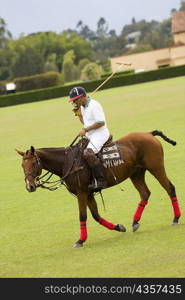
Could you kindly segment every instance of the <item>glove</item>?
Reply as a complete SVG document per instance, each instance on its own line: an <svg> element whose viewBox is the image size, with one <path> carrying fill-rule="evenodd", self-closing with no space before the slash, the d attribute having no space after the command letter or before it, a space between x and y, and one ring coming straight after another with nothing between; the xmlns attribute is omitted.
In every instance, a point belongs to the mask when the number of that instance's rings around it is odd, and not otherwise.
<svg viewBox="0 0 185 300"><path fill-rule="evenodd" d="M80 108L76 109L74 108L72 111L74 112L75 116L80 116L81 115L81 111Z"/></svg>

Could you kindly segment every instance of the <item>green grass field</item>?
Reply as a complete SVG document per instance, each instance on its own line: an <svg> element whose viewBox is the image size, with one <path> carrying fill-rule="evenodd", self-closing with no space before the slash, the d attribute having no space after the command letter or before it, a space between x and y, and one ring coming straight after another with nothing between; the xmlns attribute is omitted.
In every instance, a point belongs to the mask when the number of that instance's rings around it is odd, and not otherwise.
<svg viewBox="0 0 185 300"><path fill-rule="evenodd" d="M73 116L71 105L64 99L56 99L23 105L13 106L0 109L0 135L1 139L0 156L0 168L1 172L0 187L0 277L69 277L73 278L82 277L119 277L123 278L132 277L185 277L185 221L184 206L185 198L184 194L185 158L185 77L177 78L106 90L97 93L95 98L103 104L110 130L115 140L130 132L141 131L161 130L169 137L176 140L178 144L174 147L159 138L163 144L165 155L165 163L168 176L175 185L182 212L179 226L171 226L173 215L171 204L167 194L151 175L147 174L147 183L152 193L142 218L139 230L133 234L131 229L132 217L140 199L138 194L129 180L122 183L103 192L106 208L104 212L100 197L96 196L101 216L115 223L123 223L127 229L126 233L110 231L96 223L88 211L88 239L83 248L73 249L72 246L79 237L79 225L77 200L66 191L64 187L54 192L39 190L34 193L29 193L25 190L23 173L21 167L21 159L13 149L27 150L32 144L35 148L67 146L71 143L78 133L81 127L77 117Z"/></svg>

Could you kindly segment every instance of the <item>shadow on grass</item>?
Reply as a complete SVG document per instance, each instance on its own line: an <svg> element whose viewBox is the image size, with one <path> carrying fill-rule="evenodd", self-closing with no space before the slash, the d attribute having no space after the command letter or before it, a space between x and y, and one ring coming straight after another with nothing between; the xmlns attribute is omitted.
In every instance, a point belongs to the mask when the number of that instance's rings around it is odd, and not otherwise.
<svg viewBox="0 0 185 300"><path fill-rule="evenodd" d="M185 224L181 223L177 225L168 224L166 225L158 225L152 228L151 227L148 229L145 224L145 228L142 230L140 227L137 232L132 232L132 229L128 230L126 231L128 232L120 233L115 233L115 236L112 236L108 237L107 235L103 238L100 236L93 239L89 240L84 244L84 247L93 248L107 248L119 246L121 241L123 242L123 247L125 243L128 247L128 242L131 246L134 243L138 242L142 242L146 240L150 237L154 237L154 233L158 235L159 233L163 233L165 234L173 231L173 232L182 228L184 229Z"/></svg>

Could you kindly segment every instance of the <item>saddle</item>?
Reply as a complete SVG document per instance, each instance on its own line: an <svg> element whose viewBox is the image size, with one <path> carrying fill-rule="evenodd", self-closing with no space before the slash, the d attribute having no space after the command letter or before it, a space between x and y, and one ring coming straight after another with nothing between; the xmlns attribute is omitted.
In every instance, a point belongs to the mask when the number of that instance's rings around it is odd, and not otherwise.
<svg viewBox="0 0 185 300"><path fill-rule="evenodd" d="M98 156L102 162L104 167L107 168L115 166L117 166L124 163L123 159L121 155L121 152L119 151L119 147L117 143L112 141L112 134L109 139L107 141L103 146L99 153L98 152Z"/></svg>
<svg viewBox="0 0 185 300"><path fill-rule="evenodd" d="M113 137L111 134L108 140L107 140L103 146L100 151L97 155L99 159L100 159L104 167L107 168L115 166L117 166L124 163L123 158L121 155L121 152L119 151L119 147L117 143L112 141ZM82 152L86 147L87 147L89 140L86 138L82 138L78 143L78 145L81 149Z"/></svg>

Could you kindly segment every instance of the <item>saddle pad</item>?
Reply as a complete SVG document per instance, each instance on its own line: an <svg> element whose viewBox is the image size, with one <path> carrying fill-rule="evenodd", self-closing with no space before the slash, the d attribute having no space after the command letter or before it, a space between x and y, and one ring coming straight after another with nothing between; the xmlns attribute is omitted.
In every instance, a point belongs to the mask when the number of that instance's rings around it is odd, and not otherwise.
<svg viewBox="0 0 185 300"><path fill-rule="evenodd" d="M116 166L120 165L120 164L124 163L124 162L121 156L118 146L117 147L116 143L112 143L108 145L103 147L101 151L101 159L105 168Z"/></svg>

